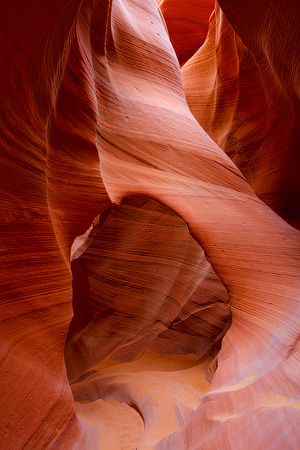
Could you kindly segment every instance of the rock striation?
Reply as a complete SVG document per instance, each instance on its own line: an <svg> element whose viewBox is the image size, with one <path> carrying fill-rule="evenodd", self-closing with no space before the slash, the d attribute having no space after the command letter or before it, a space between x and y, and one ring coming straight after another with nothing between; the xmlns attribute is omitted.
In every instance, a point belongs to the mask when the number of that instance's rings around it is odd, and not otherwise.
<svg viewBox="0 0 300 450"><path fill-rule="evenodd" d="M257 195L278 214L293 226L299 229L299 162L296 150L299 137L299 94L296 80L299 76L298 45L293 46L291 42L297 42L298 13L292 8L287 10L283 2L268 6L268 10L264 11L265 5L259 5L250 12L248 5L238 6L236 13L234 2L220 2L222 9L218 5L210 19L209 34L205 42L182 69L182 77L187 100L192 112L200 124L214 140L230 157L242 172Z"/></svg>
<svg viewBox="0 0 300 450"><path fill-rule="evenodd" d="M0 440L4 449L137 450L298 449L300 436L299 324L300 318L299 161L297 146L299 131L299 9L296 0L269 3L222 0L218 3L168 0L77 0L42 3L31 0L25 9L13 1L1 6L3 50L0 62L1 80L1 271L1 397Z"/></svg>

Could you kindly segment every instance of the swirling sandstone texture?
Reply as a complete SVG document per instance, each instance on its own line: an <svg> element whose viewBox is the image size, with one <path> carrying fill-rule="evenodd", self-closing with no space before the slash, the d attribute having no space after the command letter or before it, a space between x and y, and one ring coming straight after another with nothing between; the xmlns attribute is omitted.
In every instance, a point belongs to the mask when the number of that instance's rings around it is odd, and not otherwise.
<svg viewBox="0 0 300 450"><path fill-rule="evenodd" d="M30 0L25 6L14 0L1 4L1 121L0 125L1 191L1 406L0 439L2 449L158 450L299 449L300 433L299 327L300 323L299 156L299 42L300 14L298 2L222 0L217 4L187 0L57 0L50 3Z"/></svg>

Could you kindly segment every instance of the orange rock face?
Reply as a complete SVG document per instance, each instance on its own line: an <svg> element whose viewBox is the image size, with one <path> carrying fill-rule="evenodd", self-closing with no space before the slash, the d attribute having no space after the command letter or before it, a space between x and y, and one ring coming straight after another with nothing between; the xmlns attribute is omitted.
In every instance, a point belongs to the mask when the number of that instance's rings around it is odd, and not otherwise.
<svg viewBox="0 0 300 450"><path fill-rule="evenodd" d="M211 2L137 0L86 1L42 3L31 1L25 12L11 2L1 6L3 49L1 60L1 242L2 292L1 309L1 413L0 440L4 449L156 450L223 449L299 449L300 434L299 327L300 323L299 159L296 151L299 134L299 9L296 1L264 4L232 0L220 0L214 10Z"/></svg>
<svg viewBox="0 0 300 450"><path fill-rule="evenodd" d="M194 0L187 0L183 1L179 0L157 0L166 23L168 30L171 42L177 55L180 64L185 63L199 48L204 42L207 34L209 22L209 18L214 9L214 0L204 0L200 1Z"/></svg>
<svg viewBox="0 0 300 450"><path fill-rule="evenodd" d="M299 230L300 201L299 161L296 149L299 138L299 93L296 80L299 76L298 45L293 46L292 41L297 42L298 34L299 14L292 9L287 11L283 3L278 2L278 10L270 8L268 13L260 9L248 11L249 6L245 4L242 10L234 10L234 2L219 2L224 8L224 13L218 6L210 20L209 34L204 44L185 65L182 71L183 83L188 103L194 115L205 130L231 158L243 173L258 196L282 217Z"/></svg>

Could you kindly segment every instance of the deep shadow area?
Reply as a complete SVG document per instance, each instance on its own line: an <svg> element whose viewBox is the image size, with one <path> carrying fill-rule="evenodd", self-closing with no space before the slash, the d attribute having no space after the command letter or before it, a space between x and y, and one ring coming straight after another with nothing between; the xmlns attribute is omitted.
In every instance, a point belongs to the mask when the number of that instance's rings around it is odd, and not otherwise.
<svg viewBox="0 0 300 450"><path fill-rule="evenodd" d="M168 208L153 200L145 199L125 199L120 206L114 206L98 217L84 236L77 238L72 258L73 284L73 303L74 317L70 324L65 353L67 368L70 380L75 380L95 365L107 358L122 362L133 360L137 354L148 349L159 354L173 354L178 355L193 354L202 359L212 351L212 357L218 352L223 331L230 321L230 311L227 291L206 259L203 251L189 233L187 225L180 217Z"/></svg>

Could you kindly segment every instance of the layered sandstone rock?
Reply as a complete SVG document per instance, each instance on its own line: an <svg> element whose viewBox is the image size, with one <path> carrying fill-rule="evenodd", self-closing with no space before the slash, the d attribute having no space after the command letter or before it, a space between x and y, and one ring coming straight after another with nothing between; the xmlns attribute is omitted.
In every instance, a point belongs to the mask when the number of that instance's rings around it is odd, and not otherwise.
<svg viewBox="0 0 300 450"><path fill-rule="evenodd" d="M221 449L297 449L299 440L299 232L283 219L296 226L299 222L296 142L298 135L298 31L300 19L296 2L272 2L265 12L261 2L220 1L210 19L207 39L201 47L206 31L189 41L183 50L177 47L172 20L189 11L192 2L162 1L162 14L155 0L80 1L32 5L32 17L11 3L2 7L6 48L2 61L1 157L2 255L1 399L1 442L4 449ZM175 50L181 62L195 53L181 71ZM204 23L208 15L198 13L196 23ZM197 25L191 24L191 34L195 37ZM171 45L166 25L170 26Z"/></svg>
<svg viewBox="0 0 300 450"><path fill-rule="evenodd" d="M171 42L176 53L180 64L184 64L187 60L191 58L194 54L204 42L207 34L209 22L209 18L214 9L214 0L204 0L200 1L194 0L187 0L183 1L179 0L157 0L167 26Z"/></svg>
<svg viewBox="0 0 300 450"><path fill-rule="evenodd" d="M299 141L299 92L297 82L299 75L298 44L297 46L299 20L296 5L286 8L284 2L276 2L276 6L259 4L249 12L249 5L244 2L242 8L240 2L219 2L224 12L217 6L210 20L209 34L204 44L183 68L182 73L184 88L189 106L200 124L214 140L231 158L245 176L257 195L282 217L299 230L300 200L299 161L296 149Z"/></svg>
<svg viewBox="0 0 300 450"><path fill-rule="evenodd" d="M230 318L227 292L207 261L201 248L190 235L186 225L176 214L159 204L149 200L125 200L120 206L111 208L109 214L103 213L81 246L72 256L74 317L71 323L66 346L66 362L69 373L69 379L73 380L83 375L89 368L109 355L114 360L129 361L146 348L164 354L195 354L200 358L208 352L213 342L220 335Z"/></svg>

